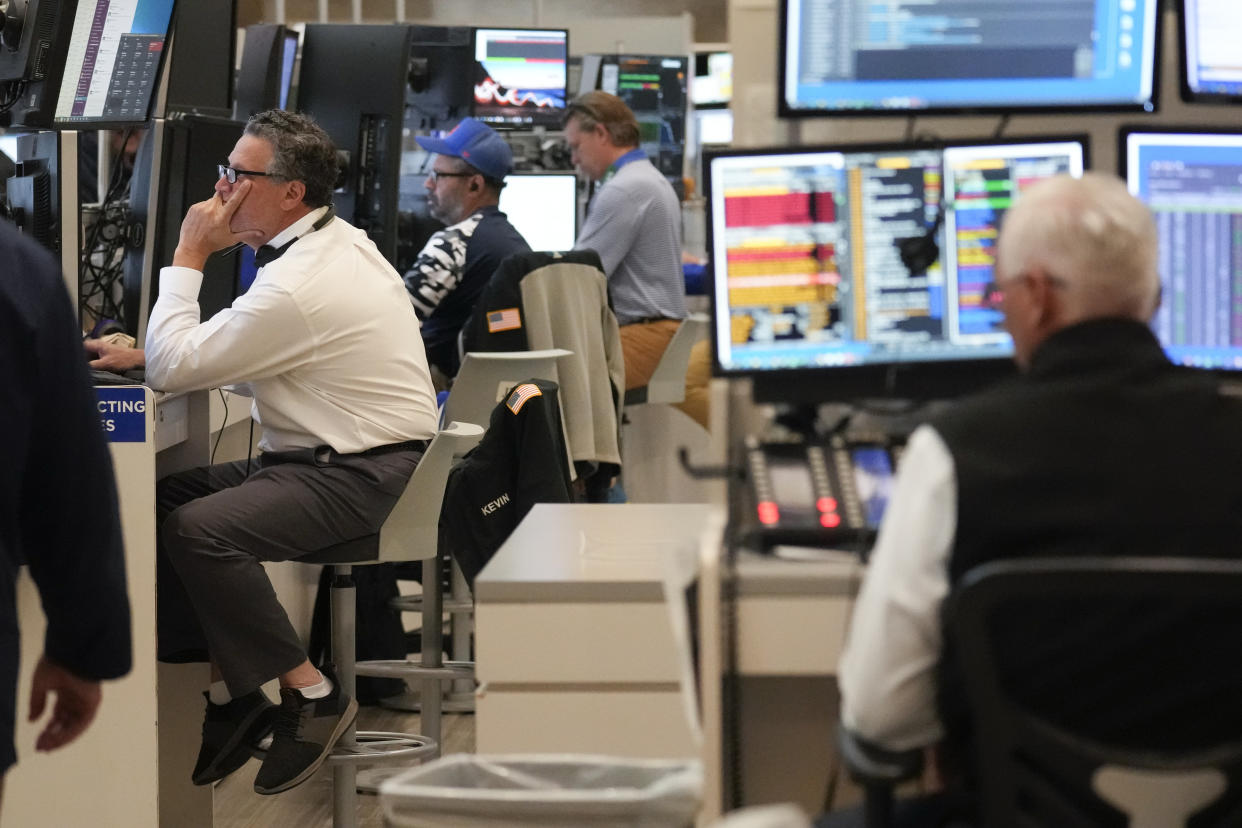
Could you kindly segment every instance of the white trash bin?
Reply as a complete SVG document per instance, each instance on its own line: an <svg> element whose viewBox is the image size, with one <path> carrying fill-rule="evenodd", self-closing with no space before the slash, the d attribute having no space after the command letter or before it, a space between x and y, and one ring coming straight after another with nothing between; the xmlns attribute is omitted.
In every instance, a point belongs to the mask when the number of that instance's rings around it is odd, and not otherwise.
<svg viewBox="0 0 1242 828"><path fill-rule="evenodd" d="M502 826L591 826L595 828L685 828L693 823L702 796L702 768L696 760L639 760L616 757L566 754L496 755L454 754L395 775L382 783L379 794L386 825L392 828L498 828Z"/></svg>

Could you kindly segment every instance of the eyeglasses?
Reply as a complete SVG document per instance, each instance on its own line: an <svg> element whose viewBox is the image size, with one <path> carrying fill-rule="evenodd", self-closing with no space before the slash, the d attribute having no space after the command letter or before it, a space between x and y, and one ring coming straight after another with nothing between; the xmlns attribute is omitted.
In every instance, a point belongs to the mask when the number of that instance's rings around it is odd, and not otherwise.
<svg viewBox="0 0 1242 828"><path fill-rule="evenodd" d="M448 172L431 169L428 173L428 177L433 183L437 183L441 178L453 178L460 177L462 178L471 177L479 173L465 172Z"/></svg>
<svg viewBox="0 0 1242 828"><path fill-rule="evenodd" d="M1024 274L1008 280L1003 285L995 281L991 281L985 285L980 300L980 305L984 308L990 310L1000 310L1007 291L1017 282L1036 278L1029 274ZM1066 282L1059 277L1048 274L1042 276L1052 287L1061 288L1066 287Z"/></svg>
<svg viewBox="0 0 1242 828"><path fill-rule="evenodd" d="M236 184L239 176L243 175L256 176L271 176L272 174L267 172L246 170L234 168L223 164L217 164L218 177L226 178L229 184Z"/></svg>
<svg viewBox="0 0 1242 828"><path fill-rule="evenodd" d="M980 300L980 304L983 308L991 310L997 310L1001 308L1005 293L1005 289L995 281L991 281L984 286Z"/></svg>

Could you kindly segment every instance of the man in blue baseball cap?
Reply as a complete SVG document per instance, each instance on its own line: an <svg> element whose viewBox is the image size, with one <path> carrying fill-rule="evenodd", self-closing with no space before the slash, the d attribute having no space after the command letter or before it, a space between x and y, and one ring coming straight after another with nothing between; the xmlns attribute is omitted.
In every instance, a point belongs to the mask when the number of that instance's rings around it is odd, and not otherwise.
<svg viewBox="0 0 1242 828"><path fill-rule="evenodd" d="M456 373L460 364L457 342L459 332L471 314L481 292L502 260L513 253L528 252L531 248L498 208L499 196L513 164L511 148L501 136L481 121L466 117L445 137L416 137L417 144L435 154L425 183L430 213L448 226L433 235L403 278L422 327L422 337L437 385L443 387Z"/></svg>

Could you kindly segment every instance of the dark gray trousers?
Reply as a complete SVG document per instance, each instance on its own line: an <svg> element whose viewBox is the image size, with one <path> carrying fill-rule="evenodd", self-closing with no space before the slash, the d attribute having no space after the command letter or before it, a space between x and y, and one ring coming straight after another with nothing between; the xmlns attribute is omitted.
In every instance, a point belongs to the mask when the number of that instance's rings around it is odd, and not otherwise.
<svg viewBox="0 0 1242 828"><path fill-rule="evenodd" d="M298 666L307 656L260 562L291 560L377 533L405 487L426 445L419 443L384 448L365 454L341 455L328 448L261 454L247 476L246 460L203 467L168 476L157 484L158 550L157 554L159 659L172 662L211 660L218 666L232 696L237 697Z"/></svg>

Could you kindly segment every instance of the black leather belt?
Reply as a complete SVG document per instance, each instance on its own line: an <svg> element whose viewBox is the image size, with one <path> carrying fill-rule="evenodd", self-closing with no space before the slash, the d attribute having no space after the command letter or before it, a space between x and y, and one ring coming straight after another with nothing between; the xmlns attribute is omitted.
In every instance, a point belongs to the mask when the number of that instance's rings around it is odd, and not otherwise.
<svg viewBox="0 0 1242 828"><path fill-rule="evenodd" d="M429 440L411 440L403 442L378 446L359 453L357 456L373 456L402 451L419 450L417 451L425 452L430 442Z"/></svg>

